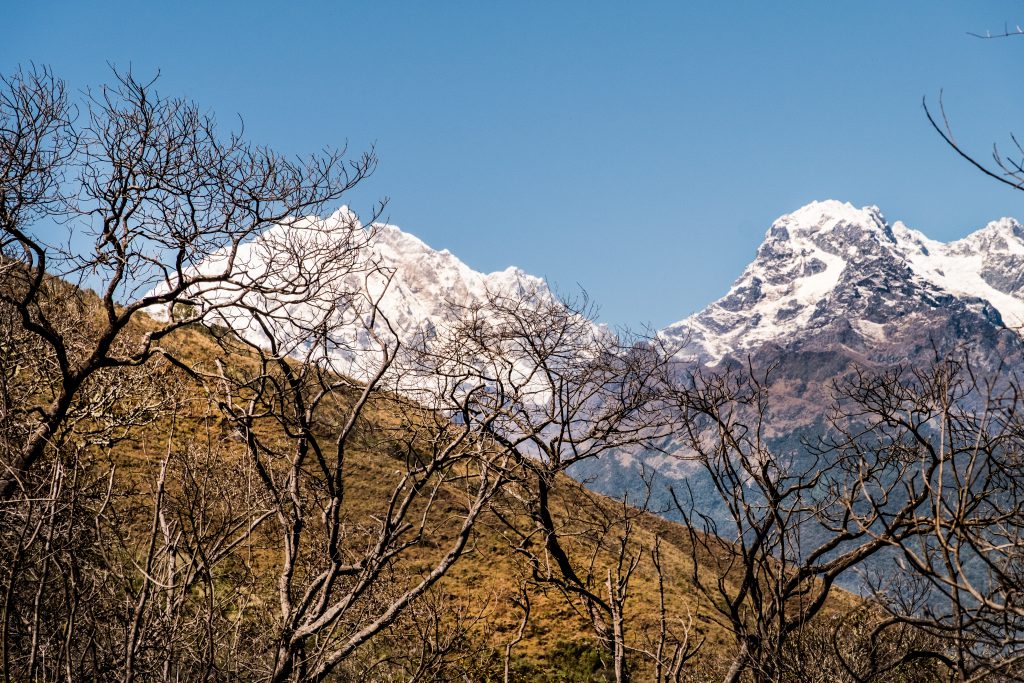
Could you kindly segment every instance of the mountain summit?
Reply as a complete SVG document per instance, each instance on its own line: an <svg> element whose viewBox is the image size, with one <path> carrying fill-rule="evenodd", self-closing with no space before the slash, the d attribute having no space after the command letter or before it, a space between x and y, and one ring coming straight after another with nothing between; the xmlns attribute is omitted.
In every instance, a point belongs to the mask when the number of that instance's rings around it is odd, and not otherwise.
<svg viewBox="0 0 1024 683"><path fill-rule="evenodd" d="M447 250L435 250L411 234L389 224L362 225L354 213L343 207L327 218L305 217L277 224L236 249L234 280L260 282L259 292L248 294L234 282L195 288L189 295L217 309L210 322L226 325L256 345L269 345L268 331L273 330L278 352L310 360L319 354L328 356L353 376L361 377L367 355L372 366L379 358L381 342L374 337L379 333L389 345L396 341L407 344L421 338L429 339L462 312L482 307L490 297L509 296L538 301L555 301L544 280L512 267L486 275L472 269ZM217 272L225 267L226 253L217 253L193 267L200 272ZM330 328L330 343L313 348L308 337L312 328L321 329ZM301 292L289 291L290 281L310 284Z"/></svg>
<svg viewBox="0 0 1024 683"><path fill-rule="evenodd" d="M858 207L832 200L812 203L774 221L756 255L726 295L703 310L661 331L662 337L681 346L683 354L714 365L728 356L745 356L766 345L790 349L813 346L821 350L838 345L871 356L914 356L912 347L937 335L958 337L975 332L989 335L1005 327L1019 329L1024 323L1024 226L1005 217L956 242L936 242L899 222L888 223L877 206ZM952 324L955 330L939 330Z"/></svg>

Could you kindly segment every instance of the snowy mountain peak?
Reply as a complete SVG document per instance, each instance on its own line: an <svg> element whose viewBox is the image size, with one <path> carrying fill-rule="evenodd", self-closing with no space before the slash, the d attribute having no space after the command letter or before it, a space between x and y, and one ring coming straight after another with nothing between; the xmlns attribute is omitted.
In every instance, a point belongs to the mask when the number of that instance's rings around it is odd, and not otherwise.
<svg viewBox="0 0 1024 683"><path fill-rule="evenodd" d="M400 280L410 279L418 271L449 285L459 283L480 291L489 288L502 289L520 283L527 283L532 286L546 286L543 279L528 274L518 267L510 266L503 270L486 274L473 270L447 249L435 250L413 234L403 231L397 226L389 224L374 224L371 228L373 251L380 256L381 265L386 269L398 268Z"/></svg>
<svg viewBox="0 0 1024 683"><path fill-rule="evenodd" d="M848 203L830 200L812 203L779 218L769 228L755 258L725 296L702 311L665 329L661 336L685 347L686 353L710 362L769 343L785 347L815 337L866 348L886 344L896 333L917 321L934 320L955 310L968 310L995 325L1024 326L1024 227L1014 219L1002 218L962 239L948 244L933 240L897 221L890 226L877 206L857 208Z"/></svg>
<svg viewBox="0 0 1024 683"><path fill-rule="evenodd" d="M823 248L836 253L847 251L849 246L860 243L889 244L894 243L896 239L879 208L875 206L864 207L859 209L848 203L831 200L826 200L809 204L776 220L766 233L764 244L769 246L783 242L795 243L794 250Z"/></svg>
<svg viewBox="0 0 1024 683"><path fill-rule="evenodd" d="M969 251L1004 252L1010 254L1024 254L1024 227L1016 219L1005 217L989 223L984 227L960 240L950 243L950 248L954 250Z"/></svg>
<svg viewBox="0 0 1024 683"><path fill-rule="evenodd" d="M1014 218L1010 217L1003 217L989 223L975 234L981 233L988 234L998 234L1006 236L1011 236L1019 240L1024 239L1024 226Z"/></svg>
<svg viewBox="0 0 1024 683"><path fill-rule="evenodd" d="M373 224L365 229L353 212L344 206L327 218L308 216L276 225L239 247L240 281L250 274L257 280L264 271L285 267L301 272L321 274L332 281L313 289L326 299L285 301L287 295L270 294L264 308L275 308L279 330L291 338L285 353L302 354L310 349L302 337L305 322L327 314L334 329L331 356L356 363L362 355L374 355L379 344L366 333L367 320L380 327L387 321L384 337L393 333L403 343L431 336L466 309L484 305L490 296L506 294L543 301L555 300L545 281L513 266L487 275L473 270L449 251L433 249L417 237L391 224ZM258 344L266 343L266 337L245 309L229 305L219 311L217 323L226 323ZM238 295L238 287L216 286L193 294L214 304L224 305ZM196 267L200 271L223 265L223 257L218 255ZM354 365L345 372L359 376ZM375 316L369 314L371 304L377 307ZM296 256L307 261L290 263ZM341 300L338 293L345 293L348 298Z"/></svg>
<svg viewBox="0 0 1024 683"><path fill-rule="evenodd" d="M801 236L809 236L819 233L827 233L843 226L854 226L866 229L884 229L886 225L885 219L877 206L869 206L858 209L849 203L835 200L813 201L791 213L778 218L769 231L769 236L780 229Z"/></svg>

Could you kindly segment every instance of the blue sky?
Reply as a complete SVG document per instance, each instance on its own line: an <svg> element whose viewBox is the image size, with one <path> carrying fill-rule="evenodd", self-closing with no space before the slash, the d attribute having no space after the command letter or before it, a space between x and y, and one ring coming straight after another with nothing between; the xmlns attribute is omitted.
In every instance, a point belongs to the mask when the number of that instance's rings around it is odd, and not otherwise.
<svg viewBox="0 0 1024 683"><path fill-rule="evenodd" d="M511 264L547 278L565 292L585 288L610 324L663 327L721 296L751 258L772 219L814 199L833 198L880 206L890 220L899 219L939 240L955 239L1001 215L1024 217L1024 195L990 182L954 156L929 128L919 104L923 95L935 102L941 88L959 141L982 156L1016 129L1024 135L1024 89L1020 88L1024 38L980 41L966 34L1024 22L1024 6L1011 0L990 1L730 2L208 2L125 3L120 2L7 2L0 70L30 61L49 64L76 89L109 79L108 62L144 74L160 69L162 93L189 96L231 125L240 113L251 138L290 153L346 143L357 152L375 143L380 160L379 172L350 198L356 210L389 196L388 219L438 248L448 248L477 270L500 270Z"/></svg>

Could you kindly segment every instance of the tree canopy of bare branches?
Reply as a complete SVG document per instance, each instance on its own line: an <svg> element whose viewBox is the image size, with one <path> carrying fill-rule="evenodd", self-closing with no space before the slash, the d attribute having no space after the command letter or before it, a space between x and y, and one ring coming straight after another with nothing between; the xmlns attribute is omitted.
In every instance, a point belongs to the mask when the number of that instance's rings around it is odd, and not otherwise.
<svg viewBox="0 0 1024 683"><path fill-rule="evenodd" d="M185 304L203 288L234 283L246 291L263 287L282 292L304 284L286 279L251 281L241 274L235 259L239 246L272 225L316 212L371 174L377 160L369 153L348 162L340 150L292 160L248 141L239 133L221 133L214 118L186 100L159 96L154 82L142 80L130 72L115 72L115 83L88 94L78 106L70 101L64 84L46 68L31 67L4 78L0 104L0 242L4 280L0 300L17 313L24 328L39 339L59 373L58 389L31 412L31 433L0 475L0 500L11 499L53 438L88 378L105 369L141 364L157 352L159 341L180 327L196 322L204 310L177 307L192 314L168 315L165 322L128 343L127 329L140 311ZM50 277L58 277L96 289L103 312L88 343L74 343L54 315L39 304ZM219 257L213 269L196 268L215 254Z"/></svg>

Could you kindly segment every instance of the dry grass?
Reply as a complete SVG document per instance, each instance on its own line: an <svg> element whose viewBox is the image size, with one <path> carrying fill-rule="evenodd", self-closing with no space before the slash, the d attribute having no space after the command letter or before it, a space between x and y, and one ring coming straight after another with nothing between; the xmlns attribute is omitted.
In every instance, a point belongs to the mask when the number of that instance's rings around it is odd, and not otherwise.
<svg viewBox="0 0 1024 683"><path fill-rule="evenodd" d="M446 619L464 621L477 643L499 654L515 635L523 613L515 601L524 587L530 592L531 618L514 652L518 665L543 667L560 643L594 640L594 633L578 604L551 586L529 580L527 564L514 549L518 542L508 524L527 524L512 498L496 501L503 515L487 514L477 526L468 552L433 591L448 608ZM164 388L164 398L175 407L172 413L133 430L103 455L117 472L117 486L124 495L136 495L143 504L151 495L160 460L169 450L194 448L216 456L216 477L242 492L254 484L243 446L217 408L217 388L201 376L213 373L218 360L253 367L257 359L235 350L229 358L217 331L195 326L179 330L162 344L176 359L196 372L191 375L159 357L152 364L152 379ZM688 627L693 641L705 640L702 658L712 662L726 655L735 647L731 634L715 619L713 606L700 599L691 579L695 557L700 573L720 563L695 552L687 529L660 517L635 511L628 552L643 556L630 584L626 615L626 643L638 650L652 650L659 632L662 589L670 628L679 635ZM397 445L411 422L437 419L432 415L395 397L383 396L371 403L363 416L356 445L346 453L346 493L344 515L353 528L372 527L405 465ZM615 566L615 548L622 526L608 523L624 512L621 503L590 492L568 477L560 477L554 490L553 514L563 523L567 548L576 565L590 568L594 592L601 592L607 572ZM442 488L428 515L428 535L394 564L394 581L407 586L430 567L452 539L466 505L466 493L453 485ZM273 523L269 522L239 550L255 577L250 588L253 606L273 611L275 582L280 560ZM344 414L352 397L341 396L325 411L324 430ZM141 316L125 334L126 343L153 328L154 323ZM656 542L660 543L663 572L659 578L649 555ZM838 610L854 605L853 597L838 593L832 602ZM641 672L646 671L642 657L634 656ZM271 436L287 446L283 432ZM316 487L315 475L308 486Z"/></svg>

